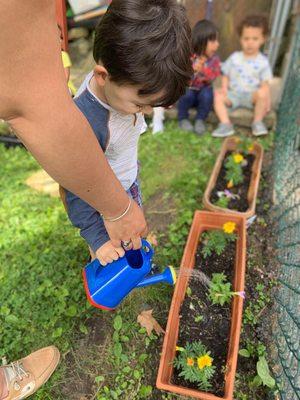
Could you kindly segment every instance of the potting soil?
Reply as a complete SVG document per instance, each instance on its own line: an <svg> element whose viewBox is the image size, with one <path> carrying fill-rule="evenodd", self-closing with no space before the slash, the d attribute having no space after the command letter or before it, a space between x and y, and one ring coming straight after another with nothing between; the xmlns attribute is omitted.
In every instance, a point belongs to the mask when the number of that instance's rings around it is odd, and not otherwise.
<svg viewBox="0 0 300 400"><path fill-rule="evenodd" d="M244 178L242 183L235 186L229 190L234 194L239 196L239 198L230 199L229 203L227 208L241 212L245 212L249 207L249 205L247 197L251 178L252 168L255 158L253 154L244 155L244 157L247 162L247 165L243 167L243 174ZM214 188L211 195L210 201L214 204L218 201L219 197L217 192L227 190L227 181L225 177L226 175L225 163L227 158L234 152L230 151L226 152L223 163Z"/></svg>
<svg viewBox="0 0 300 400"><path fill-rule="evenodd" d="M208 298L208 287L204 282L203 278L199 279L197 275L197 270L205 273L210 280L213 273L220 273L224 272L227 277L227 281L232 283L234 274L235 248L235 242L230 242L220 256L213 254L205 259L202 254L203 245L200 243L197 250L194 270L195 272L191 277L188 285L191 290L191 294L186 296L181 308L179 333L177 345L185 348L185 343L201 340L211 353L210 355L213 359L213 365L217 367L214 376L211 382L212 386L211 393L220 396L224 396L224 374L226 363L229 336L230 330L231 308L231 304L222 306L218 305L213 305ZM186 381L181 377L179 377L179 372L175 368L172 383L189 388L199 389L197 385ZM194 320L201 316L202 320L198 322Z"/></svg>

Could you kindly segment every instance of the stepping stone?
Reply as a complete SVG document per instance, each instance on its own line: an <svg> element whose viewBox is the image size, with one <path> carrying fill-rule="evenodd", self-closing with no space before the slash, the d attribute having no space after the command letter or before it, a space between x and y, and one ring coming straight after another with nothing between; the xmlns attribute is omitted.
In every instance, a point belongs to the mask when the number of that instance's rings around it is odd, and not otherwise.
<svg viewBox="0 0 300 400"><path fill-rule="evenodd" d="M39 171L30 176L26 181L26 184L33 189L37 191L42 193L47 194L53 197L59 197L59 187L58 183L53 180L44 170L39 170Z"/></svg>

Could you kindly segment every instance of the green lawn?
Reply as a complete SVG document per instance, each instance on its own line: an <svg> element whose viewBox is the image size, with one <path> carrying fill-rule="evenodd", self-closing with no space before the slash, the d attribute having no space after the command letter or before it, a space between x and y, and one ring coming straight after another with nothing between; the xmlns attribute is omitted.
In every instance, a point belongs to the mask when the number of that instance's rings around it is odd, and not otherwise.
<svg viewBox="0 0 300 400"><path fill-rule="evenodd" d="M153 306L155 316L164 324L171 293L170 289L161 285L143 290L143 297L138 290L123 303L118 314L122 319L119 340L116 334L112 339L114 314L103 313L90 308L86 301L81 278L81 271L88 257L86 247L76 230L71 227L59 200L36 192L26 186L25 179L40 167L25 149L7 149L0 145L0 187L0 280L1 284L0 301L0 357L6 355L9 361L18 358L42 346L53 344L58 346L63 356L60 368L50 381L34 398L39 399L72 399L64 391L68 384L72 385L74 365L70 365L77 353L77 345L91 335L90 321L98 320L108 330L97 344L97 349L102 349L103 356L88 355L89 348L85 349L86 363L92 367L91 379L96 378L95 386L90 389L98 399L113 398L117 394L107 394L106 386L113 390L120 386L119 382L130 375L131 388L124 388L124 398L142 398L150 395L151 388L143 383L145 371L145 348L150 346L155 337L149 339L136 323L137 314L147 305ZM201 207L201 199L209 173L221 142L207 135L201 138L177 130L175 124L169 123L165 134L152 136L149 132L142 136L140 145L141 179L145 206L149 213L151 227L157 234L161 244L157 249L157 262L162 265L171 264L178 266L194 209ZM123 371L127 364L133 365L129 372ZM163 321L159 314L164 308ZM133 396L133 387L139 391ZM91 342L90 349L95 345ZM140 358L140 363L135 362Z"/></svg>
<svg viewBox="0 0 300 400"><path fill-rule="evenodd" d="M136 290L126 299L114 314L90 308L86 300L80 273L88 258L88 252L76 229L71 226L59 200L36 192L26 186L25 180L40 167L24 148L6 149L0 144L0 285L0 357L5 356L11 361L43 346L54 344L60 349L62 358L59 368L50 380L33 398L43 400L105 400L176 399L181 397L162 393L155 389L155 382L162 342L162 338L153 334L149 337L137 322L137 316L142 310L152 308L154 317L165 327L172 293L172 288L162 285ZM168 122L164 134L154 135L148 132L141 137L140 151L141 181L146 215L151 229L158 237L159 245L156 250L155 262L162 267L171 264L178 268L194 210L202 207L202 196L221 143L207 134L201 138L178 130L175 123ZM265 147L270 147L272 136L264 141ZM249 398L240 396L244 400Z"/></svg>

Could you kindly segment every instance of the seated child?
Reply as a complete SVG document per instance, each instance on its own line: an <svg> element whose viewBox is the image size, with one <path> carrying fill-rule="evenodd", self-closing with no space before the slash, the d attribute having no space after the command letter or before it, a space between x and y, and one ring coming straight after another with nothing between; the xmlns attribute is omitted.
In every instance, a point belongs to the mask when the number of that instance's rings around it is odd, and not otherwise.
<svg viewBox="0 0 300 400"><path fill-rule="evenodd" d="M112 169L128 194L129 198L128 210L133 200L141 206L141 197L138 179L138 141L141 134L146 128L144 114L152 113L152 107L172 105L183 94L192 74L192 68L190 58L190 28L183 7L178 4L176 0L114 0L109 7L96 29L93 53L96 64L93 71L87 75L74 101L88 120L102 149ZM123 248L114 248L110 240L104 224L105 217L100 215L95 209L75 195L65 190L64 202L73 225L80 228L80 233L90 247L92 256L98 258L103 266L125 254Z"/></svg>
<svg viewBox="0 0 300 400"><path fill-rule="evenodd" d="M234 109L241 107L252 109L254 108L254 120L252 124L252 132L254 136L266 135L268 131L263 122L263 118L270 110L271 98L270 94L269 81L272 77L272 72L267 57L260 52L260 48L265 42L268 31L268 24L266 19L261 16L248 16L242 22L239 28L239 34L242 51L234 52L226 61L222 67L222 88L215 93L215 111L220 121L217 129L211 134L215 137L226 137L234 134L234 128L229 118L227 107Z"/></svg>
<svg viewBox="0 0 300 400"><path fill-rule="evenodd" d="M213 92L212 83L220 74L220 60L216 53L219 46L217 27L211 22L206 20L201 20L194 26L192 33L192 46L194 55L192 57L194 73L190 86L186 91L185 95L180 98L178 104L178 116L180 128L187 131L195 131L199 136L206 132L205 121L213 106ZM197 112L196 119L194 128L189 119L189 109L196 106Z"/></svg>

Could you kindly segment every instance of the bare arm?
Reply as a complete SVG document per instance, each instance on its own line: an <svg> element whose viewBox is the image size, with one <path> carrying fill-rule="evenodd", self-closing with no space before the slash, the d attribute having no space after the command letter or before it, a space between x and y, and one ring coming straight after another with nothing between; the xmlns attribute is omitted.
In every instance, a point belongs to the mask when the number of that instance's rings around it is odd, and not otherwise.
<svg viewBox="0 0 300 400"><path fill-rule="evenodd" d="M126 193L113 173L86 119L79 111L70 98L61 61L60 47L55 18L54 0L4 0L0 0L0 20L1 32L0 55L0 117L8 121L31 153L56 181L80 197L106 216L114 217L121 214L127 207L129 200ZM108 231L115 244L120 240L133 239L145 233L146 225L143 214L134 203L128 215L117 222L107 224Z"/></svg>
<svg viewBox="0 0 300 400"><path fill-rule="evenodd" d="M227 95L229 84L229 79L226 75L222 75L222 78L221 89L224 94L224 95L228 96Z"/></svg>

